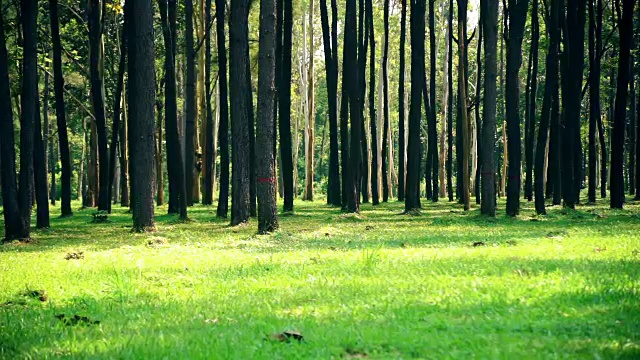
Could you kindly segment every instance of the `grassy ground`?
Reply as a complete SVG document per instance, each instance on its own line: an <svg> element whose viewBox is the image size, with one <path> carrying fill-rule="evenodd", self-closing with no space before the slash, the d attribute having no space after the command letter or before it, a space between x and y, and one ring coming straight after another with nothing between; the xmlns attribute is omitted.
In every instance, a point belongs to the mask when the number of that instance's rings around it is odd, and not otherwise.
<svg viewBox="0 0 640 360"><path fill-rule="evenodd" d="M421 216L401 216L402 204L364 205L362 217L347 216L320 203L296 202L296 214L280 217L282 230L272 235L257 237L255 221L244 227L229 227L227 222L215 218L211 208L197 207L190 210L192 222L184 224L165 214L166 207L158 209L156 234L131 234L130 215L118 207L108 223L91 224L93 210L76 211L74 218L52 218L52 229L34 232L34 243L0 245L0 358L21 359L71 358L166 359L418 358L497 359L532 358L640 358L640 208L630 203L624 211L609 211L604 203L571 211L553 208L547 217L535 217L530 204L525 204L520 218L510 220L501 214L495 221L479 216L477 209L465 214L456 203L426 204ZM299 330L304 341L279 342L277 333Z"/></svg>

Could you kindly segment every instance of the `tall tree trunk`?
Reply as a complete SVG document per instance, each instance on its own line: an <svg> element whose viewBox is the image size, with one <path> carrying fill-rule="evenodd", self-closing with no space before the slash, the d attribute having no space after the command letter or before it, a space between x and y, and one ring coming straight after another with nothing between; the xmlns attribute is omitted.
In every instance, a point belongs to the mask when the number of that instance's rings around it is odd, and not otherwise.
<svg viewBox="0 0 640 360"><path fill-rule="evenodd" d="M110 202L108 185L109 183L109 167L108 150L104 98L103 60L103 45L102 0L89 0L89 32L91 96L93 107L93 115L95 119L98 153L98 175L97 179L98 191L98 210L108 211Z"/></svg>
<svg viewBox="0 0 640 360"><path fill-rule="evenodd" d="M618 63L617 88L615 100L615 109L613 129L611 163L611 195L610 204L611 208L622 208L625 201L624 188L623 161L625 133L626 111L629 79L630 53L633 36L633 12L635 0L622 0L622 14L618 24L620 31L620 37ZM620 5L620 1L616 0L616 6L619 11Z"/></svg>
<svg viewBox="0 0 640 360"><path fill-rule="evenodd" d="M420 141L421 97L423 89L425 76L424 67L424 38L425 16L425 0L412 0L411 7L410 25L411 33L411 81L412 85L411 90L411 95L409 127L408 152L405 201L405 212L409 212L417 210L421 207L420 203L419 190L420 180L419 176L420 168Z"/></svg>
<svg viewBox="0 0 640 360"><path fill-rule="evenodd" d="M187 195L187 205L192 206L194 202L193 196L196 176L196 162L195 129L197 122L196 97L196 76L195 63L194 34L194 26L193 22L194 12L193 0L185 0L185 23L186 27L185 31L186 61L186 87L185 100L186 104L185 121L185 184ZM224 7L219 7L216 1L217 13L221 13L224 19ZM225 80L226 78L226 67L222 66L222 60L219 53L219 68L225 70ZM224 31L224 20L217 23L218 29L221 25ZM223 166L224 159L221 158L221 166ZM224 48L224 39L221 46ZM218 80L222 82L222 76ZM225 95L226 93L226 81L225 83ZM227 165L228 163L228 154L227 156ZM228 164L227 166L227 175L228 173Z"/></svg>
<svg viewBox="0 0 640 360"><path fill-rule="evenodd" d="M58 133L59 148L61 165L61 217L72 216L71 201L71 184L72 170L65 110L64 95L64 79L62 70L61 47L59 28L58 5L58 0L49 0L50 18L53 54L54 86L56 109L56 122Z"/></svg>
<svg viewBox="0 0 640 360"><path fill-rule="evenodd" d="M563 30L563 51L561 56L562 112L563 123L562 144L562 164L561 168L562 180L562 196L565 207L574 208L578 200L578 186L580 170L580 164L578 148L580 144L580 123L581 93L584 57L584 31L586 3L581 0L568 0L566 4L566 17L564 9L560 13L560 25Z"/></svg>
<svg viewBox="0 0 640 360"><path fill-rule="evenodd" d="M369 98L368 96L371 140L371 182L370 180L372 204L379 205L379 191L380 175L378 171L378 166L379 162L378 155L378 145L377 122L375 104L375 33L373 25L373 8L371 0L367 0L366 7L368 25L370 50L369 69ZM388 51L388 47L387 43L388 39L388 0L384 1L384 24L385 28L382 72L385 72L384 68L387 61ZM385 192L386 188L383 188L383 193ZM386 192L388 199L388 190Z"/></svg>
<svg viewBox="0 0 640 360"><path fill-rule="evenodd" d="M452 55L449 50L450 38L449 28L447 24L445 32L445 52L443 64L443 95L441 105L441 115L442 123L440 136L438 141L440 145L439 172L439 178L440 190L439 197L443 198L447 196L446 177L446 169L448 150L447 152L448 115L449 117L448 105L450 100L449 83L448 75L449 69L449 62Z"/></svg>
<svg viewBox="0 0 640 360"><path fill-rule="evenodd" d="M123 84L122 103L122 123L119 130L121 139L119 153L120 151L121 172L120 176L121 194L120 201L122 207L130 207L129 165L128 124L129 123L128 119L127 92L125 88L127 84ZM125 10L125 14L130 14L130 11ZM127 28L125 28L124 32L128 32ZM127 55L129 52L127 46Z"/></svg>
<svg viewBox="0 0 640 360"><path fill-rule="evenodd" d="M637 120L635 116L636 114L636 106L635 99L636 95L634 70L634 57L632 53L630 56L630 64L629 100L629 139L628 141L629 147L628 151L629 155L628 171L629 177L629 195L635 195L635 188L636 178L635 169L636 159L635 161L636 154L635 150L638 139L636 139L636 132Z"/></svg>
<svg viewBox="0 0 640 360"><path fill-rule="evenodd" d="M34 139L34 176L35 194L37 206L36 227L40 229L50 227L50 221L48 193L48 186L46 164L46 149L42 136L42 125L40 113L40 108L39 93L36 98L36 113Z"/></svg>
<svg viewBox="0 0 640 360"><path fill-rule="evenodd" d="M133 231L149 231L155 229L154 211L155 164L153 153L155 138L154 105L155 96L154 51L153 10L152 0L135 0L129 9L131 16L128 23L128 34L129 44L128 48L129 96L129 109L132 121L128 124L130 153L131 157L131 194L135 195L132 200Z"/></svg>
<svg viewBox="0 0 640 360"><path fill-rule="evenodd" d="M434 5L436 0L429 0L429 26L430 60L430 98L431 104L430 109L429 120L430 124L429 129L428 143L429 149L427 156L431 158L431 166L433 186L432 198L433 202L437 202L439 194L438 171L439 167L438 148L438 139L436 109L436 55L435 12Z"/></svg>
<svg viewBox="0 0 640 360"><path fill-rule="evenodd" d="M453 180L453 140L454 142L453 133L453 104L454 100L453 91L453 17L454 11L453 4L453 0L449 0L448 30L448 50L449 54L448 61L448 70L447 75L448 91L450 95L450 99L446 105L447 107L447 154L446 168L447 178L447 188L448 198L451 203L454 199Z"/></svg>
<svg viewBox="0 0 640 360"><path fill-rule="evenodd" d="M347 181L344 185L346 194L346 210L351 213L358 213L360 204L359 193L361 150L361 134L360 125L361 117L359 99L358 39L356 34L357 30L357 17L356 0L347 0L346 5L345 19L344 58L345 61L343 70L345 74L343 81L343 87L346 88L346 96L341 100L348 103L349 118L350 122L349 159L349 163L347 167Z"/></svg>
<svg viewBox="0 0 640 360"><path fill-rule="evenodd" d="M329 112L330 132L330 143L328 191L327 201L329 205L337 206L341 206L338 140L338 124L337 101L338 64L337 53L337 4L336 0L332 0L332 28L330 34L326 0L321 0L320 4L324 51L325 59L325 66L327 82L327 92Z"/></svg>
<svg viewBox="0 0 640 360"><path fill-rule="evenodd" d="M303 196L303 200L313 201L314 160L315 134L315 92L314 69L314 56L315 52L314 39L314 2L310 0L309 5L309 57L307 99L308 111L305 129L305 159L306 163L305 180L305 188Z"/></svg>
<svg viewBox="0 0 640 360"><path fill-rule="evenodd" d="M467 96L467 81L466 68L467 60L466 56L467 52L466 47L468 44L466 37L466 26L467 0L462 0L458 2L458 11L459 15L458 22L458 32L459 56L458 67L459 111L460 117L458 120L458 124L459 133L457 134L458 142L457 152L461 160L459 168L458 179L460 190L460 198L464 206L465 211L470 209L470 181L469 177L470 135L470 125L468 117Z"/></svg>
<svg viewBox="0 0 640 360"><path fill-rule="evenodd" d="M552 103L555 101L553 97L554 93L554 87L557 87L558 79L558 56L557 51L559 38L558 37L558 22L559 0L552 0L547 11L550 15L547 24L547 30L549 42L546 59L546 72L545 91L542 106L535 158L534 174L535 178L535 203L536 213L540 215L546 214L545 203L545 160L548 156L546 149L549 137L549 127L550 123L554 118L552 111Z"/></svg>
<svg viewBox="0 0 640 360"><path fill-rule="evenodd" d="M260 150L258 154L256 173L258 180L257 185L258 207L258 233L264 233L272 232L278 228L276 196L274 140L275 108L276 93L275 72L276 60L275 56L276 40L276 13L275 0L262 0L260 5L259 66L258 91L258 120L256 128L256 145Z"/></svg>
<svg viewBox="0 0 640 360"><path fill-rule="evenodd" d="M162 206L165 202L164 176L163 165L163 147L162 145L164 140L162 119L163 121L163 113L164 105L162 99L163 98L162 93L166 77L165 74L165 79L161 80L156 91L156 118L157 116L156 127L157 131L156 138L156 194L156 202L157 206ZM164 6L166 12L166 3ZM170 157L168 153L166 157ZM166 167L169 167L168 163Z"/></svg>
<svg viewBox="0 0 640 360"><path fill-rule="evenodd" d="M37 47L37 1L31 0L20 0L22 32L23 30L23 64L22 83L20 131L20 176L18 197L19 217L16 222L15 233L7 234L6 238L10 240L17 239L29 239L30 231L34 176L34 134L38 111Z"/></svg>
<svg viewBox="0 0 640 360"><path fill-rule="evenodd" d="M229 118L228 99L227 76L227 58L225 40L225 0L216 0L216 28L217 40L218 62L219 111L220 116L219 123L218 138L220 150L220 186L217 209L216 213L218 217L226 218L228 211L229 183Z"/></svg>
<svg viewBox="0 0 640 360"><path fill-rule="evenodd" d="M532 202L533 196L533 176L534 154L534 142L536 123L537 86L538 63L539 39L540 33L539 28L538 5L538 0L533 0L532 15L532 43L530 49L530 56L532 60L530 88L529 89L529 97L527 102L529 106L525 110L526 121L525 132L525 158L526 168L525 189L524 193L527 200Z"/></svg>
<svg viewBox="0 0 640 360"><path fill-rule="evenodd" d="M519 197L521 186L521 147L519 97L520 92L518 75L521 65L521 49L528 8L528 0L509 0L507 36L506 42L507 46L506 51L507 61L506 68L505 99L507 122L508 154L508 162L507 199L506 212L508 216L518 216L520 208L520 201Z"/></svg>
<svg viewBox="0 0 640 360"><path fill-rule="evenodd" d="M49 106L50 84L50 75L47 71L45 75L45 88L43 112L45 127L44 131L45 139L49 140L45 142L45 148L48 148L47 170L51 175L51 182L49 188L49 199L52 206L55 206L57 197L56 171L56 167L58 160L57 150L55 146L54 135L54 128L49 119Z"/></svg>
<svg viewBox="0 0 640 360"><path fill-rule="evenodd" d="M484 34L485 72L484 87L482 137L481 141L485 144L480 149L481 153L481 213L493 217L496 215L496 207L495 156L493 144L495 143L496 137L497 71L497 44L498 22L498 0L481 0L481 24Z"/></svg>
<svg viewBox="0 0 640 360"><path fill-rule="evenodd" d="M474 166L472 166L472 175L474 179L474 192L476 203L477 205L481 205L481 174L482 158L483 154L482 149L482 143L481 139L482 135L482 121L480 115L480 101L482 85L482 49L483 39L482 6L479 11L477 52L476 59L476 83L474 107L475 107L475 133L473 138L474 144L472 147Z"/></svg>
<svg viewBox="0 0 640 360"><path fill-rule="evenodd" d="M212 92L211 73L211 33L209 25L212 21L212 5L211 0L206 0L205 11L205 22L204 26L205 32L205 96L206 108L206 119L204 129L204 144L205 148L204 152L203 171L204 176L203 180L202 205L213 205L213 188L214 166L215 161L214 157L213 134L213 113L211 101Z"/></svg>
<svg viewBox="0 0 640 360"><path fill-rule="evenodd" d="M360 139L358 143L360 144L360 173L358 179L357 194L362 197L362 203L369 203L368 181L369 175L369 164L366 133L365 105L366 83L366 64L367 60L366 56L368 47L368 34L369 36L367 16L365 9L365 0L359 0L359 16L358 39L358 88L357 92L358 108L358 113L360 117L358 121L360 130Z"/></svg>
<svg viewBox="0 0 640 360"><path fill-rule="evenodd" d="M282 164L281 171L283 175L284 199L283 211L288 212L293 211L294 189L294 167L292 151L291 116L291 91L292 63L292 42L293 20L293 9L292 0L284 0L283 33L282 64L282 71L280 81L278 85L279 126L278 128L280 139L280 152Z"/></svg>
<svg viewBox="0 0 640 360"><path fill-rule="evenodd" d="M406 161L405 155L406 151L405 138L405 85L405 52L406 28L407 0L402 0L401 19L400 50L400 63L398 89L398 97L399 103L398 107L399 117L398 146L399 150L398 169L398 201L405 201L405 195L406 173L405 169ZM385 177L384 174L384 166L383 169L383 182ZM383 166L385 160L383 155Z"/></svg>
<svg viewBox="0 0 640 360"><path fill-rule="evenodd" d="M250 185L250 136L249 125L252 112L251 97L251 85L247 73L249 57L248 37L249 0L238 0L231 4L229 24L230 32L230 89L232 134L233 138L232 145L232 180L233 184L231 225L237 225L249 221L251 208Z"/></svg>
<svg viewBox="0 0 640 360"><path fill-rule="evenodd" d="M111 159L109 163L109 183L108 185L109 199L111 199L113 190L116 164L116 151L118 144L118 135L120 127L121 109L121 102L124 84L124 75L126 63L127 40L126 33L126 24L127 20L125 16L124 20L124 24L120 41L120 53L117 78L116 83L116 88L114 98L112 130L112 139L110 148L109 159ZM111 202L109 202L109 211L111 211ZM125 7L130 5L125 2Z"/></svg>
<svg viewBox="0 0 640 360"><path fill-rule="evenodd" d="M589 203L595 203L596 199L596 191L597 185L596 176L597 168L596 164L597 160L596 137L598 118L600 115L600 86L599 82L600 74L600 66L598 63L597 55L598 51L596 47L596 34L598 26L596 19L594 7L594 0L588 0L589 30L588 38L589 44L589 131L588 137L589 159L589 167L588 199Z"/></svg>
<svg viewBox="0 0 640 360"><path fill-rule="evenodd" d="M21 220L20 207L18 202L19 196L16 175L16 165L13 112L11 103L10 84L8 66L8 57L4 29L4 21L2 12L0 12L0 167L0 181L2 192L2 197L4 221L4 241L10 241L17 239L29 237L29 227L25 229Z"/></svg>

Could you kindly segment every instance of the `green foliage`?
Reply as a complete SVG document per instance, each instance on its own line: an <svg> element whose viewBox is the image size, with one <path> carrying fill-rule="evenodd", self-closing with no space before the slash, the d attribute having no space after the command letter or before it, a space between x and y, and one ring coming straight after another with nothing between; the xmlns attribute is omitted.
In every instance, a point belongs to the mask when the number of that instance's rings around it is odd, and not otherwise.
<svg viewBox="0 0 640 360"><path fill-rule="evenodd" d="M158 209L156 234L131 234L131 215L116 207L107 224L90 224L92 210L77 211L73 218L52 218L52 229L34 232L34 243L3 245L0 254L0 358L244 358L469 358L637 358L640 354L638 278L640 274L640 236L637 230L640 208L632 203L623 211L610 211L603 202L571 212L554 207L546 217L535 217L532 207L526 204L519 219L481 217L476 209L467 214L457 205L444 202L427 205L419 216L403 216L401 204L362 205L363 214L359 219L341 216L340 212L321 203L298 202L294 216L281 217L281 231L266 236L255 236L253 219L248 226L229 227L227 221L215 219L208 208L197 206L190 210L191 224L176 223L163 206ZM275 341L270 334L299 331L305 341ZM47 296L44 301L34 298L34 289Z"/></svg>

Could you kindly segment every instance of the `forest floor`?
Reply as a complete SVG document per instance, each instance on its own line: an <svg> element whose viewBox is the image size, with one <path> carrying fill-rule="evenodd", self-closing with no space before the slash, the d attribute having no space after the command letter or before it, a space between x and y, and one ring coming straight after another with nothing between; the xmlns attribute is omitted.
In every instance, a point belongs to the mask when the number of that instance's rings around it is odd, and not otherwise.
<svg viewBox="0 0 640 360"><path fill-rule="evenodd" d="M255 219L248 226L230 227L226 220L216 219L212 208L197 206L189 211L191 222L181 223L163 207L157 208L157 233L131 234L131 215L117 205L107 223L91 223L95 209L76 210L74 218L58 218L54 210L51 230L34 231L34 242L0 245L0 358L14 359L79 358L140 359L189 359L398 358L461 359L640 358L640 206L630 202L623 211L610 211L605 200L595 206L580 206L576 212L553 207L547 217L535 217L532 203L523 203L522 215L515 219L505 218L501 200L498 219L481 217L477 208L465 214L457 203L425 203L421 216L400 215L404 204L394 202L374 207L364 203L361 216L344 215L320 202L296 202L296 215L280 216L281 230L271 235L257 236Z"/></svg>

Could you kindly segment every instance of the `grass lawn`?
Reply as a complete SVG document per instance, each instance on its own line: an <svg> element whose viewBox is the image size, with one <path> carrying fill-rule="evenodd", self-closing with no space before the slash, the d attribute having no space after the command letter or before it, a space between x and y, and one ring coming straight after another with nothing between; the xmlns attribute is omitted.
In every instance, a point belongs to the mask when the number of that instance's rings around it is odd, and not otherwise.
<svg viewBox="0 0 640 360"><path fill-rule="evenodd" d="M640 207L630 202L623 211L609 211L607 201L569 212L554 206L547 217L534 217L533 204L525 204L518 219L505 218L503 202L497 220L480 217L477 208L466 214L457 203L426 203L421 216L400 215L404 204L362 205L362 217L348 216L319 202L296 202L296 215L280 216L280 232L257 237L255 219L247 226L229 227L227 221L216 219L214 209L197 206L190 210L191 223L180 223L162 207L157 210L157 233L132 234L130 214L117 206L108 223L92 224L93 209L76 211L73 218L58 218L54 210L51 230L34 231L34 243L0 245L0 359L85 358L130 359L275 359L342 358L403 359L640 358ZM302 342L278 333L296 330L303 336Z"/></svg>

